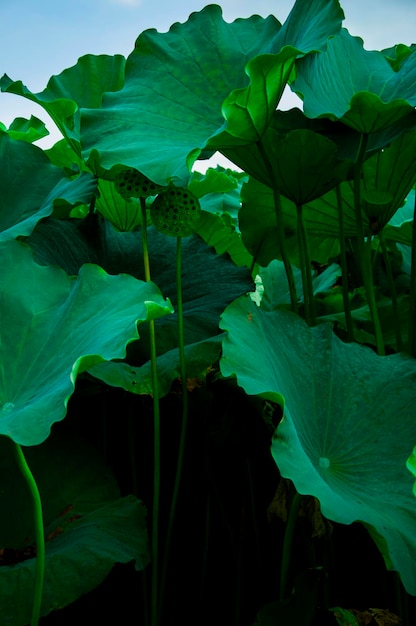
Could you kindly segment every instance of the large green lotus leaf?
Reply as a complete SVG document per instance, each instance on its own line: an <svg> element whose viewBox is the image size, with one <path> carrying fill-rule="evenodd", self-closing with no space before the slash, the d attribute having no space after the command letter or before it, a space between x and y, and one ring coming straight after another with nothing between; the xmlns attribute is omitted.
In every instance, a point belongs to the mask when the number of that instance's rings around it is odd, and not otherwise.
<svg viewBox="0 0 416 626"><path fill-rule="evenodd" d="M250 60L245 68L250 80L249 86L234 90L225 100L222 108L224 116L227 121L227 133L245 142L254 143L259 140L267 128L271 118L280 100L286 85L294 69L295 59L311 52L317 52L325 47L327 39L339 33L344 15L338 0L313 0L307 4L301 0L297 0L285 22L275 38L272 49L275 54L262 55Z"/></svg>
<svg viewBox="0 0 416 626"><path fill-rule="evenodd" d="M270 130L265 139L266 149L272 169L275 184L280 193L298 205L302 205L321 197L347 177L349 165L340 161L336 144L317 133L306 129L290 131L284 138L280 138L276 133Z"/></svg>
<svg viewBox="0 0 416 626"><path fill-rule="evenodd" d="M273 187L275 173L272 168L275 141L281 142L291 131L310 131L319 135L337 145L337 157L343 162L346 169L345 178L353 178L352 166L356 160L361 139L361 134L343 123L325 118L308 118L297 107L286 111L275 110L271 118L268 127L262 137L260 142L248 144L228 134L222 143L221 138L225 137L225 133L217 137L218 147L222 154L252 177L266 185ZM370 135L367 143L366 158L368 158L388 145L407 131L412 130L416 127L416 111L412 109L409 114L388 127Z"/></svg>
<svg viewBox="0 0 416 626"><path fill-rule="evenodd" d="M361 133L373 133L389 126L408 114L416 106L416 93L414 89L416 78L416 54L414 50L402 63L399 70L395 71L381 52L364 50L362 39L350 35L347 30L342 29L341 33L328 41L326 50L318 55L310 55L299 60L297 64L297 78L290 86L304 101L304 111L306 115L313 118L322 116L341 120Z"/></svg>
<svg viewBox="0 0 416 626"><path fill-rule="evenodd" d="M196 235L182 240L182 282L185 338L185 349L192 375L198 375L217 360L219 348L216 338L221 334L218 326L220 314L233 299L253 289L254 285L248 269L244 267L236 267L226 255L219 256ZM128 273L140 279L144 278L141 231L118 232L107 222L96 215L84 221L66 221L50 220L42 222L27 240L34 250L34 258L40 263L47 265L59 265L69 273L77 273L81 265L86 262L98 264L111 274ZM150 227L147 234L150 253L150 269L153 280L176 308L176 240ZM178 354L177 313L170 315L156 320L157 350L161 371L166 372L161 383L161 390L178 375ZM138 372L137 368L148 363L150 356L148 329L147 324L140 327L140 340L128 345L126 361L129 367L122 366L119 376L126 388L136 387L142 389L150 384L150 370L146 368ZM103 364L95 372L108 370L107 381L115 380L115 364Z"/></svg>
<svg viewBox="0 0 416 626"><path fill-rule="evenodd" d="M149 549L146 528L146 511L142 503L132 496L121 498L116 482L92 446L65 431L53 434L45 443L23 450L38 485L42 502L46 542L46 569L41 615L45 616L53 610L64 607L100 584L108 574L115 563L135 561L137 570L143 569L149 561ZM32 502L26 485L17 467L10 440L0 436L0 501L3 514L0 519L0 546L3 550L0 571L0 600L3 626L24 626L30 622L35 566L33 547L34 536Z"/></svg>
<svg viewBox="0 0 416 626"><path fill-rule="evenodd" d="M5 73L0 80L0 87L1 91L23 96L41 106L50 116L63 135L70 140L72 146L77 154L80 152L79 144L80 132L79 125L80 121L79 111L80 107L89 108L100 108L103 93L109 91L116 91L122 87L124 80L124 74L125 58L121 55L86 55L78 59L77 64L65 70L60 74L51 78L43 92L33 93L20 81L13 81Z"/></svg>
<svg viewBox="0 0 416 626"><path fill-rule="evenodd" d="M236 376L239 384L247 393L274 399L281 403L284 397L284 418L273 435L272 453L282 475L293 481L299 493L319 498L323 514L329 519L346 525L358 520L366 526L383 555L387 568L398 570L407 591L416 596L416 501L412 492L412 478L405 465L416 439L416 425L414 413L416 398L416 361L398 354L381 358L368 348L354 344L345 344L335 336L330 325L324 324L311 328L295 315L286 311L266 311L259 308L248 298L239 298L228 307L222 317L221 326L227 333L223 346L221 369L224 376Z"/></svg>
<svg viewBox="0 0 416 626"><path fill-rule="evenodd" d="M415 207L415 190L412 190L408 195L402 207L400 207L392 217L384 229L384 237L389 240L408 246L412 246L412 239L413 223Z"/></svg>
<svg viewBox="0 0 416 626"><path fill-rule="evenodd" d="M383 228L391 219L397 210L401 207L416 181L416 130L406 132L387 147L366 161L363 168L363 179L362 192L363 208L370 219L376 218L379 229Z"/></svg>
<svg viewBox="0 0 416 626"><path fill-rule="evenodd" d="M83 110L81 116L82 143L86 157L92 150L94 159L98 151L100 165L108 170L117 165L136 168L155 182L163 185L172 179L178 184L186 184L190 173L188 169L206 146L208 139L224 129L224 119L221 112L222 103L233 89L247 86L248 79L244 68L250 59L262 53L269 53L275 37L281 26L277 19L271 16L265 19L255 16L228 23L223 20L221 7L210 4L198 13L192 13L187 22L174 24L167 33L160 33L153 29L145 31L138 37L134 50L127 59L124 86L119 92L105 94L101 109Z"/></svg>
<svg viewBox="0 0 416 626"><path fill-rule="evenodd" d="M332 37L340 31L342 21L345 16L338 0L310 0L306 3L302 0L296 0L284 24L274 40L273 45L272 52L277 53L285 46L291 45L299 49L304 53L324 50L328 39Z"/></svg>
<svg viewBox="0 0 416 626"><path fill-rule="evenodd" d="M29 143L12 139L7 134L0 131L0 184L2 191L0 198L0 241L13 239L19 236L25 236L31 233L39 220L52 214L56 207L69 206L85 203L89 203L94 196L96 188L95 178L90 174L85 172L75 179L67 178L62 170L52 165L41 149Z"/></svg>
<svg viewBox="0 0 416 626"><path fill-rule="evenodd" d="M9 136L13 139L24 141L31 143L45 137L49 134L44 122L33 116L31 116L29 120L20 117L13 120L8 129L0 121L0 130L7 132Z"/></svg>
<svg viewBox="0 0 416 626"><path fill-rule="evenodd" d="M31 250L21 242L11 241L0 244L1 273L0 278L1 306L0 310L1 322L0 361L2 365L0 381L0 433L23 445L36 445L47 439L52 424L64 418L68 400L73 392L76 376L99 361L125 357L127 343L139 338L135 323L170 313L172 309L170 303L165 301L154 284L141 282L129 275L110 276L100 267L90 264L84 266L77 277L71 277L58 267L42 267L33 262Z"/></svg>

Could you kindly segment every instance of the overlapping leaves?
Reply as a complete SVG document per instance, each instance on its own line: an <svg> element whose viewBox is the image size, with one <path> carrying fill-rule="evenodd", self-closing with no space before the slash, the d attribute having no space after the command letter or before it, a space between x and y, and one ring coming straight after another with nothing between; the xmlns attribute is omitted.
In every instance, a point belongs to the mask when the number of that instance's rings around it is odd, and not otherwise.
<svg viewBox="0 0 416 626"><path fill-rule="evenodd" d="M86 156L92 151L98 151L101 164L107 169L121 163L137 169L156 182L162 184L171 179L183 185L189 177L188 168L206 147L216 151L229 137L221 111L223 102L233 90L247 87L246 65L253 83L253 89L232 95L224 109L229 122L235 128L241 122L232 122L234 103L243 115L249 114L248 126L254 119L254 135L261 131L275 107L288 78L296 56L304 50L320 49L329 37L339 30L342 14L337 1L313 0L305 14L299 1L283 27L272 15L265 19L255 16L228 24L223 20L220 7L211 4L198 13L193 13L185 24L176 24L164 35L150 29L141 34L132 53L127 60L125 85L118 93L105 95L101 109L84 111L82 117L82 133ZM259 101L259 85L266 83L266 99ZM235 131L241 137L241 128ZM256 60L257 55L267 55Z"/></svg>
<svg viewBox="0 0 416 626"><path fill-rule="evenodd" d="M284 311L269 311L260 309L247 298L239 298L225 312L220 326L228 333L223 343L222 371L225 376L235 375L239 384L249 394L256 394L284 405L284 418L273 436L272 453L282 475L293 481L299 493L313 495L319 499L323 514L330 519L345 524L358 520L365 524L381 552L389 569L397 569L408 592L416 595L416 546L415 537L416 501L412 492L412 478L405 465L416 437L414 410L416 399L416 364L414 359L396 355L381 358L369 349L355 344L344 344L334 335L330 326L325 324L310 328L294 314Z"/></svg>
<svg viewBox="0 0 416 626"><path fill-rule="evenodd" d="M197 376L214 363L219 356L221 335L218 325L221 312L236 297L253 289L253 284L247 268L238 268L225 256L219 256L196 235L182 241L183 273L182 283L186 358L189 363L189 375ZM127 232L116 232L110 224L97 216L82 221L68 221L50 220L39 225L27 242L32 246L36 260L42 264L62 266L68 273L77 274L82 263L96 263L111 274L128 273L140 279L144 277L141 231ZM89 371L113 385L118 384L135 393L151 393L150 349L147 325L140 328L140 341L132 343L127 350L127 364L102 364ZM152 279L176 308L176 241L149 227L148 238ZM156 321L160 392L168 393L172 381L180 372L178 348L177 312Z"/></svg>
<svg viewBox="0 0 416 626"><path fill-rule="evenodd" d="M0 279L1 324L0 359L2 366L0 380L0 434L9 435L15 442L25 445L36 445L47 439L52 423L64 419L68 398L73 394L76 376L101 360L125 357L126 345L138 337L136 323L172 312L171 304L165 301L154 284L145 283L127 275L110 276L96 265L84 265L78 277L70 277L58 267L42 267L34 263L30 249L19 242L2 242L0 248L1 272Z"/></svg>
<svg viewBox="0 0 416 626"><path fill-rule="evenodd" d="M17 237L30 235L39 220L52 214L57 205L71 207L90 202L95 195L96 187L96 181L94 177L86 172L75 178L68 178L61 169L52 165L43 151L39 148L29 143L11 138L7 133L0 131L0 185L2 192L0 198L0 241L13 239Z"/></svg>
<svg viewBox="0 0 416 626"><path fill-rule="evenodd" d="M416 77L416 54L414 49L402 60L399 66L392 67L385 56L381 52L364 50L361 38L351 36L344 28L339 35L329 40L325 51L319 55L309 56L300 60L297 66L297 76L291 87L303 99L305 115L313 118L325 116L334 119L339 119L358 131L364 133L373 133L393 124L410 113L416 104L416 94L414 88Z"/></svg>
<svg viewBox="0 0 416 626"><path fill-rule="evenodd" d="M46 88L41 93L33 93L20 81L14 81L4 74L0 81L0 87L2 91L22 96L41 106L50 116L61 132L70 142L76 153L80 153L79 144L80 135L79 122L79 107L90 107L95 108L100 106L103 93L120 89L123 85L125 58L121 55L85 55L79 59L76 65L65 70L57 76L51 77Z"/></svg>

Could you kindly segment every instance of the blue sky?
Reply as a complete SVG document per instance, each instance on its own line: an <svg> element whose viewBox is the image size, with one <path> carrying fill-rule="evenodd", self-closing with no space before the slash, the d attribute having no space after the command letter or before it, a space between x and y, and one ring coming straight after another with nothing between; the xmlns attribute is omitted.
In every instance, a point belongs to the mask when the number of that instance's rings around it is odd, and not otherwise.
<svg viewBox="0 0 416 626"><path fill-rule="evenodd" d="M0 0L0 75L6 73L14 80L20 80L30 89L35 92L43 90L51 76L75 64L80 56L88 53L97 54L113 54L120 53L126 56L132 51L136 38L144 29L155 28L161 32L167 31L173 22L185 22L191 12L200 10L209 2L202 0L182 0L176 3L169 0ZM362 36L366 49L381 49L399 43L416 43L416 0L340 0L346 16L344 24L352 34ZM294 0L225 0L216 3L222 6L224 19L229 22L239 17L248 17L254 13L265 16L273 14L283 23L293 5ZM0 121L7 125L17 116L29 117L32 113L48 123L47 115L33 103L9 94L0 94Z"/></svg>

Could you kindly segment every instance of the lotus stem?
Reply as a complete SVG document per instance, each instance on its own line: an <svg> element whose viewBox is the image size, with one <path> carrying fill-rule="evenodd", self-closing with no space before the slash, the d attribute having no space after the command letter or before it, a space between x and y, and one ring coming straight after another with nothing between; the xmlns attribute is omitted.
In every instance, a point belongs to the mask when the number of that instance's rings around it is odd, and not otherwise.
<svg viewBox="0 0 416 626"><path fill-rule="evenodd" d="M278 240L280 252L285 269L288 282L291 304L291 308L294 313L298 313L298 300L295 281L292 266L289 259L286 242L284 228L283 213L281 205L281 200L280 193L274 185L273 190L274 202L277 224Z"/></svg>
<svg viewBox="0 0 416 626"><path fill-rule="evenodd" d="M45 544L43 518L41 499L37 484L33 475L28 465L21 447L18 443L14 443L15 454L18 466L28 486L32 500L34 525L35 529L36 561L35 570L35 585L31 619L30 626L38 626L40 616L44 583L45 565Z"/></svg>
<svg viewBox="0 0 416 626"><path fill-rule="evenodd" d="M414 214L413 218L412 237L411 267L410 280L409 311L408 343L408 353L416 359L416 327L415 323L416 315L416 193L415 195Z"/></svg>
<svg viewBox="0 0 416 626"><path fill-rule="evenodd" d="M305 318L308 325L311 326L316 325L316 317L311 270L311 266L308 243L306 230L303 217L303 205L299 203L296 207L297 211L297 223L298 245L301 263L301 268L305 308Z"/></svg>
<svg viewBox="0 0 416 626"><path fill-rule="evenodd" d="M182 413L181 428L176 470L175 479L169 516L162 571L160 600L161 599L160 605L163 606L163 601L167 574L168 560L179 492L181 481L186 439L188 420L188 398L184 330L183 307L182 278L182 237L177 237L176 254L176 278L177 308L178 320L177 324L178 332L178 344L180 365L180 369L182 384Z"/></svg>
<svg viewBox="0 0 416 626"><path fill-rule="evenodd" d="M339 221L340 260L342 275L342 289L345 319L347 334L347 338L350 342L354 341L354 331L349 294L348 273L344 225L343 204L340 185L337 185L336 190L337 202Z"/></svg>
<svg viewBox="0 0 416 626"><path fill-rule="evenodd" d="M403 345L401 331L400 317L397 297L397 293L394 281L390 259L382 230L378 234L378 238L379 240L383 258L385 264L387 275L390 290L390 294L392 305L392 309L394 321L397 349L398 353L402 351Z"/></svg>
<svg viewBox="0 0 416 626"><path fill-rule="evenodd" d="M357 241L359 258L367 301L373 323L376 342L377 351L380 356L385 354L384 344L381 326L375 296L372 267L371 264L371 238L369 238L366 245L361 209L361 178L368 140L368 134L362 134L361 137L354 174L354 204L356 221L356 225L358 233Z"/></svg>
<svg viewBox="0 0 416 626"><path fill-rule="evenodd" d="M160 417L159 394L157 367L156 338L154 319L149 319L149 326L150 349L151 363L151 376L153 395L154 439L154 460L153 464L154 468L152 520L152 530L151 547L152 551L151 586L151 622L152 626L157 626L158 620L158 587L159 531L160 476L161 457L160 444ZM147 237L147 228L146 205L144 198L140 198L142 225L141 231L142 235L143 256L145 279L147 283L151 280L149 252Z"/></svg>
<svg viewBox="0 0 416 626"><path fill-rule="evenodd" d="M262 156L264 164L267 169L272 186L276 219L279 251L283 262L287 278L291 303L291 308L294 313L298 313L298 300L295 281L292 266L289 259L286 242L284 228L284 223L280 192L274 182L273 172L267 155L260 140L257 145L261 156Z"/></svg>

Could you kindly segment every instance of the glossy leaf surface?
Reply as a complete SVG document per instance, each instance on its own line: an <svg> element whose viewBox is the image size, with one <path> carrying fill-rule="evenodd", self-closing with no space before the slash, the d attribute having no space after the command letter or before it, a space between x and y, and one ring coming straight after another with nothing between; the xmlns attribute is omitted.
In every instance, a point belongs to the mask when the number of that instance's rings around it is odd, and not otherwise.
<svg viewBox="0 0 416 626"><path fill-rule="evenodd" d="M374 133L393 124L409 113L416 104L414 85L416 77L416 55L414 50L402 63L397 73L381 52L364 50L362 39L350 35L344 28L339 35L329 40L326 51L320 54L301 59L297 65L298 74L292 86L293 90L300 95L304 102L304 111L306 115L313 118L322 116L341 120L361 133Z"/></svg>
<svg viewBox="0 0 416 626"><path fill-rule="evenodd" d="M29 446L39 444L47 438L52 424L64 418L68 400L74 390L75 380L78 374L100 361L124 356L127 344L138 337L136 322L171 313L171 305L163 299L155 285L143 283L128 275L111 276L96 265L85 265L80 271L79 277L70 277L58 267L42 267L34 263L30 249L19 242L8 242L1 245L0 252L2 272L0 278L1 310L1 324L0 360L3 365L0 381L0 434L8 435L17 443Z"/></svg>
<svg viewBox="0 0 416 626"><path fill-rule="evenodd" d="M184 331L186 356L189 361L189 375L198 375L217 360L220 349L219 317L226 306L236 297L253 289L253 283L247 268L237 268L225 255L220 257L196 235L182 241ZM111 225L99 219L90 222L61 223L55 219L41 224L27 241L34 249L35 259L44 264L62 265L67 272L76 274L83 263L97 263L112 275L127 272L140 279L144 278L141 232L116 232ZM157 232L153 227L148 229L148 238L152 279L176 309L176 240ZM140 330L140 340L127 347L127 367L120 363L120 385L136 393L147 393L151 391L150 356L148 329L144 324ZM165 393L169 390L170 384L179 371L177 312L155 321L158 359L160 363L160 389ZM115 384L117 364L102 364L89 371L107 381L107 371L109 384Z"/></svg>
<svg viewBox="0 0 416 626"><path fill-rule="evenodd" d="M256 57L247 63L246 72L250 79L250 86L233 91L225 100L222 109L227 122L227 134L248 143L253 143L259 140L266 130L295 66L295 60L310 52L324 50L328 38L338 33L344 16L337 0L324 1L317 0L307 3L297 0L287 19L275 37L272 48L273 53Z"/></svg>
<svg viewBox="0 0 416 626"><path fill-rule="evenodd" d="M98 151L100 163L106 170L118 164L137 169L156 183L165 185L170 179L180 186L186 185L189 175L188 165L192 164L211 136L219 132L225 124L220 110L223 101L233 89L247 84L245 65L253 56L269 51L281 24L272 15L266 19L256 16L227 23L223 20L220 6L210 5L199 12L191 14L187 22L174 24L167 33L160 33L153 29L143 32L136 41L135 49L127 58L124 87L119 91L104 97L101 109L91 109L82 111L81 129L85 157L92 151Z"/></svg>
<svg viewBox="0 0 416 626"><path fill-rule="evenodd" d="M33 93L20 81L13 81L5 73L0 80L0 87L1 91L23 96L41 106L50 116L64 136L73 142L73 146L78 154L79 150L77 146L80 138L79 123L79 111L80 107L89 108L95 108L100 106L103 93L120 89L123 85L125 60L123 56L119 55L110 56L106 55L85 55L78 60L77 64L65 70L61 74L51 77L45 89L39 93Z"/></svg>
<svg viewBox="0 0 416 626"><path fill-rule="evenodd" d="M299 494L313 495L319 499L323 514L329 519L345 524L360 521L366 526L382 554L389 569L397 569L408 592L416 595L415 540L416 501L412 492L412 478L406 467L412 444L416 439L414 408L416 400L416 365L414 360L398 354L381 358L368 348L353 344L344 344L333 333L330 325L324 324L311 328L293 314L285 311L266 311L259 308L247 298L240 298L226 309L220 325L228 334L223 343L222 371L225 376L235 375L239 384L249 394L256 394L284 405L284 418L273 436L272 453L282 475L292 480Z"/></svg>

